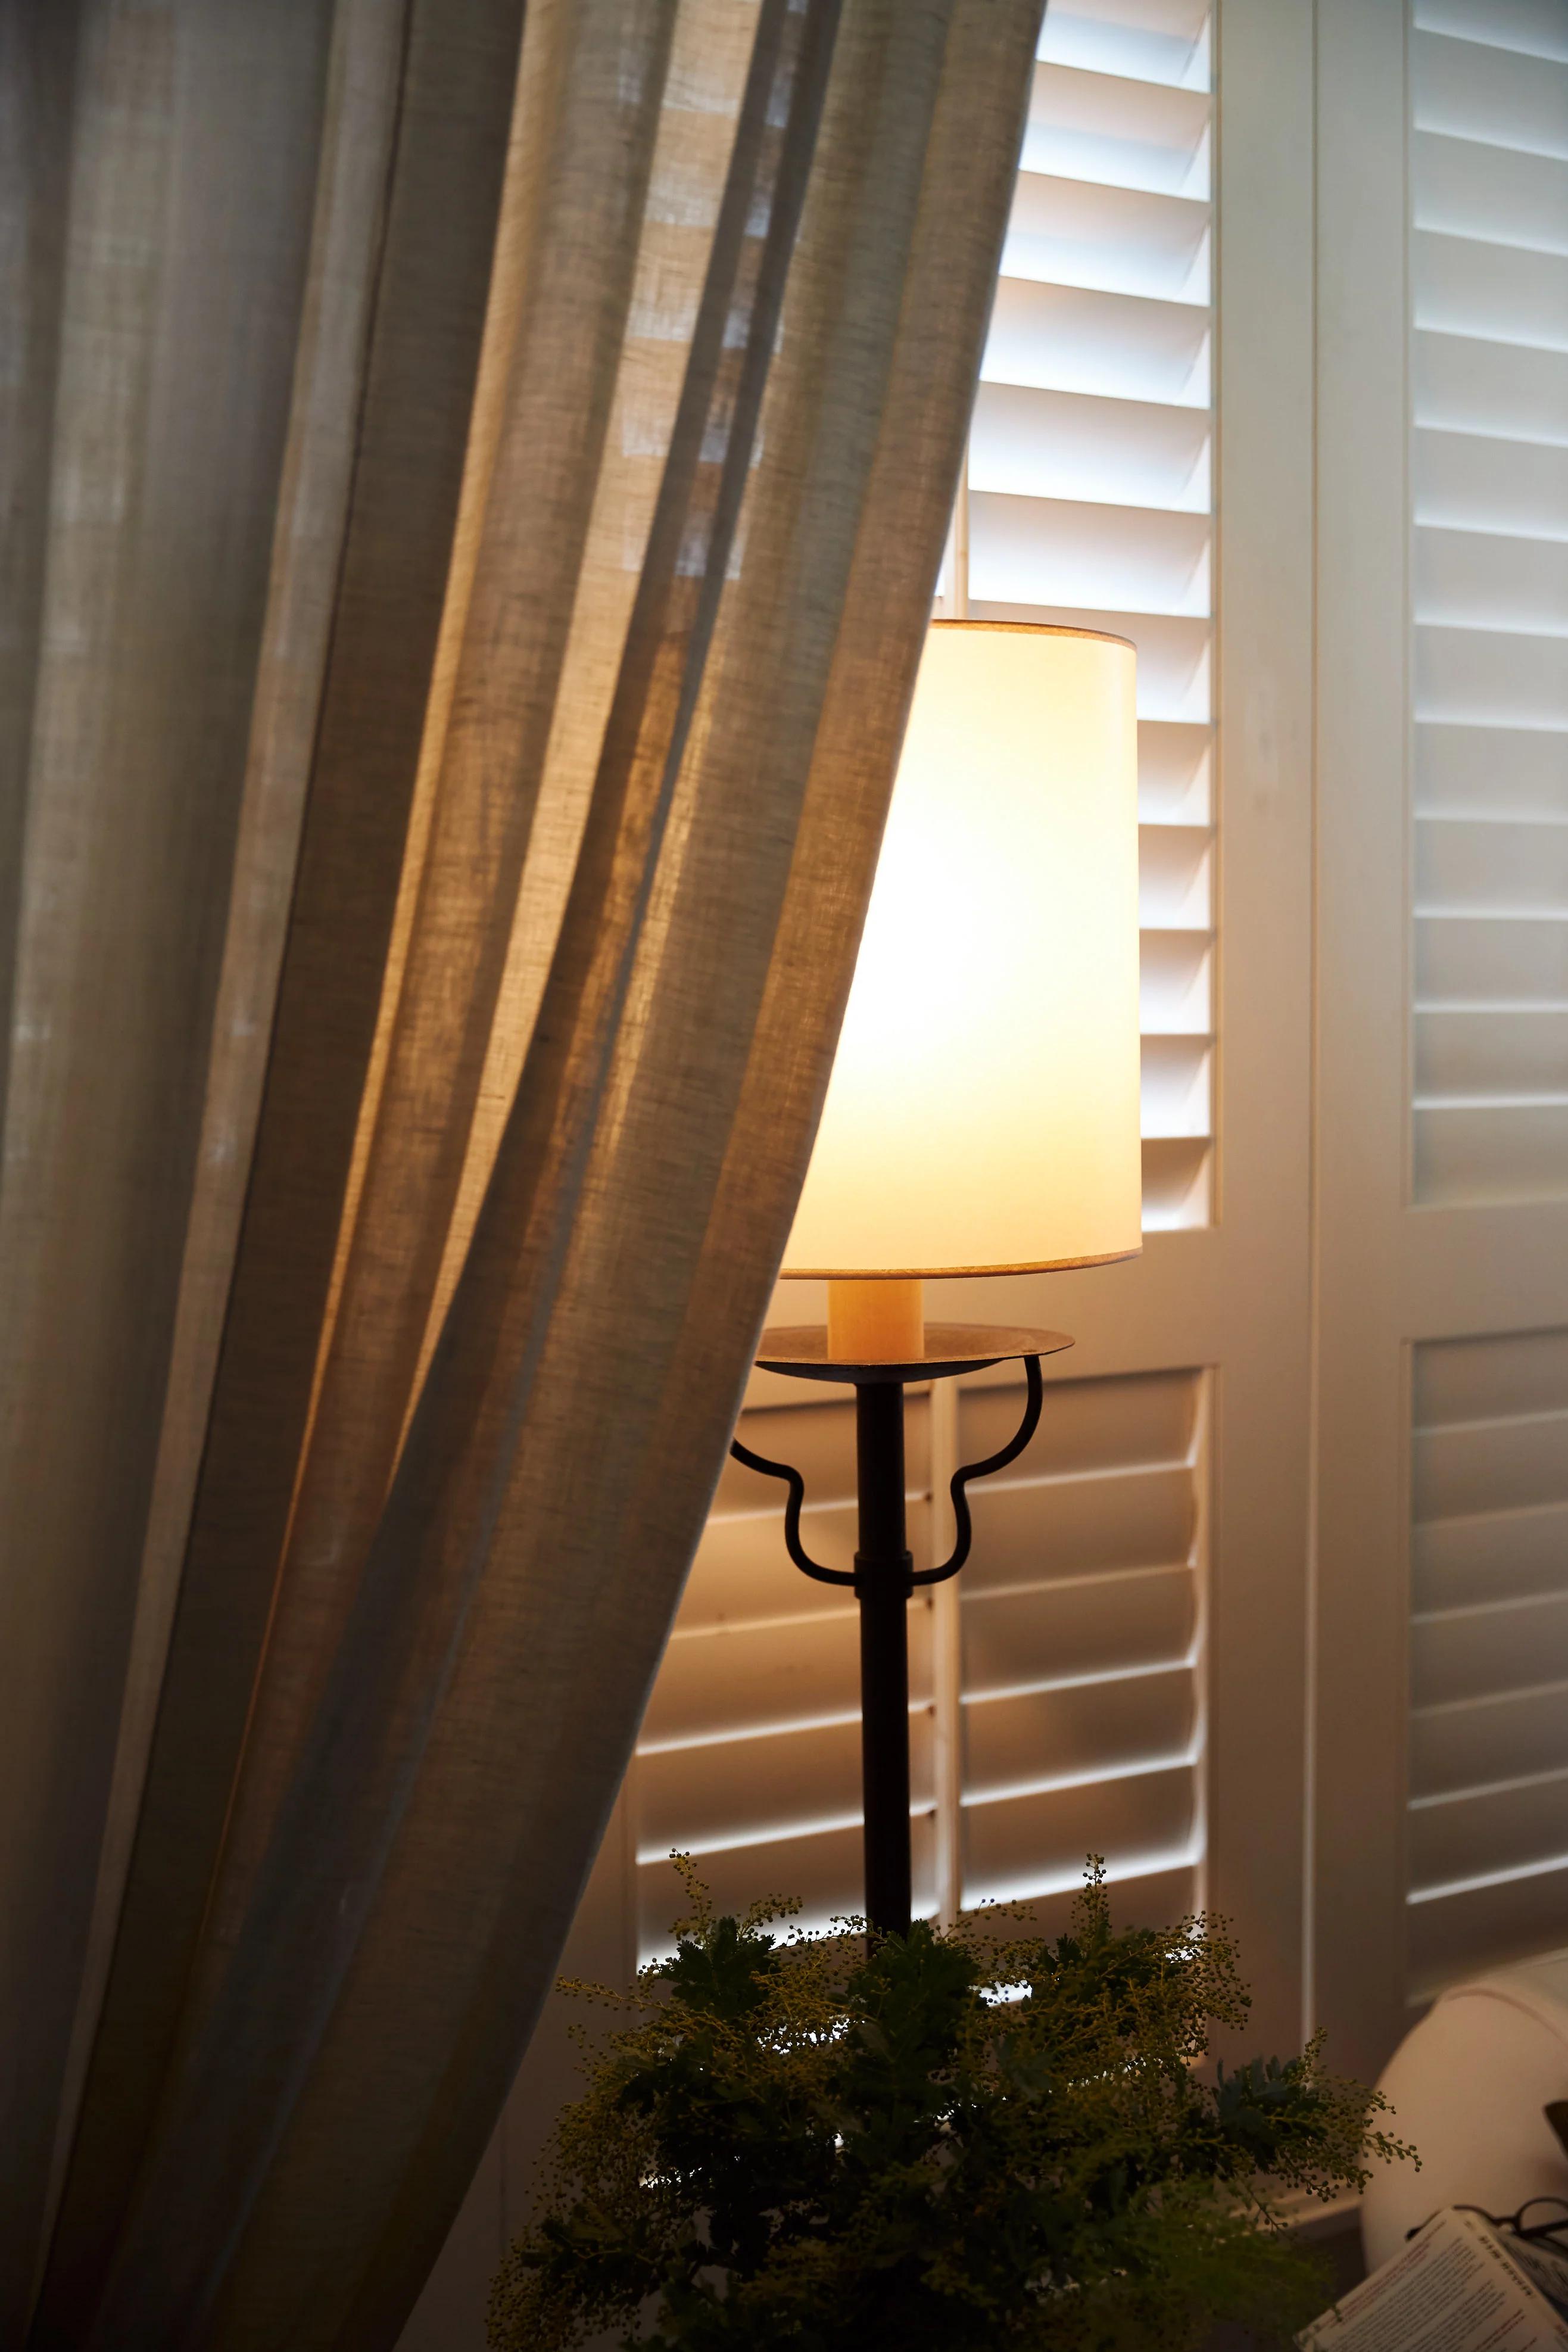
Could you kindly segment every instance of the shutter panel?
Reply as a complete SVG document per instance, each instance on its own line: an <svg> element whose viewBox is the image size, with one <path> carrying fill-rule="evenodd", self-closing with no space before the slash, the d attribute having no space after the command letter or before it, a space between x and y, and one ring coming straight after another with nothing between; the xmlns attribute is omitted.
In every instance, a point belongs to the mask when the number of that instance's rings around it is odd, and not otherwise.
<svg viewBox="0 0 1568 2352"><path fill-rule="evenodd" d="M1208 1217L1211 1014L1210 401L1208 20L1207 0L1052 0L1041 40L1018 187L938 610L1086 625L1133 637L1139 646L1145 1225L1202 1225ZM976 1549L963 1578L911 1605L915 1905L927 1916L1000 1897L1029 1899L1047 1929L1062 1925L1090 1851L1104 1854L1124 1916L1171 1917L1198 1901L1203 1376L1177 1372L1051 1382L1040 1433L1006 1476L972 1490ZM742 1906L768 1886L802 1895L810 1926L861 1905L857 1618L852 1596L809 1582L786 1559L777 1488L732 1464L726 1472L645 1721L630 1784L642 1954L661 1950L683 1902L669 1850L691 1850L717 1899ZM846 1394L757 1374L742 1433L749 1446L806 1473L809 1548L846 1567L853 1549L853 1406ZM908 1408L911 1532L917 1560L929 1558L933 1511L954 1466L998 1447L1021 1413L1022 1390L1001 1372Z"/></svg>
<svg viewBox="0 0 1568 2352"><path fill-rule="evenodd" d="M1568 1196L1568 6L1563 0L1416 0L1412 37L1412 586L1416 826L1415 1199L1472 1205ZM1412 1990L1416 1998L1473 1969L1562 1943L1568 1874L1568 1330L1427 1341L1416 1349L1408 1857Z"/></svg>
<svg viewBox="0 0 1568 2352"><path fill-rule="evenodd" d="M1413 551L1416 972L1414 1139L1416 1198L1443 1204L1568 1195L1568 12L1560 0L1418 0L1413 37Z"/></svg>
<svg viewBox="0 0 1568 2352"><path fill-rule="evenodd" d="M1568 1905L1568 1329L1423 1344L1416 1351L1415 1404L1410 1848L1413 1980L1417 1995L1473 1969L1561 1943Z"/></svg>

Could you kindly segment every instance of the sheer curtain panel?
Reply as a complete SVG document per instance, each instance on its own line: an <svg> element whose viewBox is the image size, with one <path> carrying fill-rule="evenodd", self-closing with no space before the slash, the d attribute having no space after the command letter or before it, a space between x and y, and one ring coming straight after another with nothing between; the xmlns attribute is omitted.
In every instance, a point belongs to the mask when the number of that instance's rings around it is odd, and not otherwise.
<svg viewBox="0 0 1568 2352"><path fill-rule="evenodd" d="M390 2347L463 2194L528 2033L625 1762L721 1459L820 1106L938 562L1017 157L1040 0L21 0L0 14L0 272L8 321L0 443L9 526L0 563L0 961L5 1147L0 1206L0 2343L97 2352Z"/></svg>

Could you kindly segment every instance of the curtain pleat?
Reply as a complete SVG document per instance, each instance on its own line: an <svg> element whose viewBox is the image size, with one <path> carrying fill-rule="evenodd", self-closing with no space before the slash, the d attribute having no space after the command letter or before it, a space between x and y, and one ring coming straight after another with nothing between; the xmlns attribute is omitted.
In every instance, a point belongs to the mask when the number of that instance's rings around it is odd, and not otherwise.
<svg viewBox="0 0 1568 2352"><path fill-rule="evenodd" d="M33 2193L15 2212L0 2340L41 2347L377 2347L393 2343L479 2157L540 2003L622 1772L717 1472L820 1110L946 520L1020 131L1040 0L538 0L83 1L70 29L0 53L14 82L52 75L69 172L41 135L30 198L37 232L35 425L54 473L6 619L26 760L0 1266L6 1441L3 1675L26 1693L0 1863L7 1992L41 2027L5 2092ZM103 507L89 578L75 544L90 498Z"/></svg>
<svg viewBox="0 0 1568 2352"><path fill-rule="evenodd" d="M6 785L22 797L16 850L16 922L5 965L10 1016L0 1213L0 1481L6 1572L0 1585L0 1847L6 1886L0 1935L8 2190L0 2202L0 2308L26 2307L114 1758L201 1122L214 992L222 950L312 215L329 8L292 0L274 12L124 7L7 10L5 65L19 70L8 111L37 125L10 163L31 215L22 268L23 438L33 464L23 515L37 551L6 615L10 642L31 637L36 656Z"/></svg>

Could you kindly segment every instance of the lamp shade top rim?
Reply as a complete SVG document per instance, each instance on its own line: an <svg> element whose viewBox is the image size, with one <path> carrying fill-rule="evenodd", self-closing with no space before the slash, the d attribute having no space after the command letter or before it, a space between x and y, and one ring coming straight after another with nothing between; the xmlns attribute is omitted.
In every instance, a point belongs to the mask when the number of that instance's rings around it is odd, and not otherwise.
<svg viewBox="0 0 1568 2352"><path fill-rule="evenodd" d="M928 625L929 630L1019 635L1036 638L1074 638L1123 646L1136 654L1136 642L1119 634L1065 625L1025 623L981 618L934 618Z"/></svg>

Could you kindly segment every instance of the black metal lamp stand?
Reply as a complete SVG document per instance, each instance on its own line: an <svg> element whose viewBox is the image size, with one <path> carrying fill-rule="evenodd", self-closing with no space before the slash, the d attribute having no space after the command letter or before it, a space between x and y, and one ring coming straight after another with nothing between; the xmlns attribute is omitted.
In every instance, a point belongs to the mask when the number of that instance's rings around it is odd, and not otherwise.
<svg viewBox="0 0 1568 2352"><path fill-rule="evenodd" d="M912 1903L907 1633L907 1601L915 1590L956 1575L969 1554L972 1528L966 1489L969 1481L1002 1469L1028 1445L1040 1419L1043 1390L1039 1359L1073 1344L1065 1334L1022 1328L932 1324L925 1327L925 1354L904 1362L849 1363L829 1360L825 1329L785 1327L765 1331L757 1360L761 1369L800 1378L853 1383L856 1398L859 1543L852 1573L829 1569L809 1557L800 1538L805 1480L793 1466L768 1460L735 1440L730 1451L744 1465L788 1483L785 1541L795 1566L817 1580L855 1589L860 1612L862 1768L866 1916L873 1935L908 1934ZM956 1538L951 1556L939 1566L916 1571L906 1541L904 1403L907 1385L955 1376L1014 1358L1024 1362L1028 1392L1023 1422L1006 1447L959 1470L950 1481Z"/></svg>

